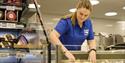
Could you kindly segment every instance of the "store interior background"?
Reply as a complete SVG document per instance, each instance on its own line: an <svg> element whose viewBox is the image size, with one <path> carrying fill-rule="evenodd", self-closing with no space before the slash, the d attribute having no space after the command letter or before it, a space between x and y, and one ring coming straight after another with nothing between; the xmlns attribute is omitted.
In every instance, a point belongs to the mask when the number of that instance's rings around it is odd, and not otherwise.
<svg viewBox="0 0 125 63"><path fill-rule="evenodd" d="M103 45L104 42L108 44L106 35L107 36L109 36L111 34L118 34L122 35L124 46L125 44L125 0L98 0L99 2L99 4L93 6L93 13L92 11L91 17L95 34L95 39L97 43L97 63L123 63L125 62L125 45L124 48L124 49L120 49L116 51L117 50L110 51L109 49L108 51L104 50L102 45ZM40 61L46 61L41 63L46 63L47 63L48 58L50 58L47 52L49 50L47 49L48 43L47 45L45 34L44 36L43 30L41 26L40 21L37 15L35 7L34 8L30 8L29 7L28 12L24 12L24 15L22 15L21 20L21 22L25 22L27 26L26 29L27 31L27 29L33 31L31 30L35 30L36 32L32 34L28 33L28 37L31 38L32 38L29 42L28 46L31 48L30 53L32 53L32 54L28 56L31 58L31 55L35 55L36 59L37 57L39 61L33 62L35 63L39 62L40 63L42 62ZM60 19L62 17L68 14L70 14L69 9L74 8L77 2L77 0L36 0L40 6L40 9L41 13L44 23L47 34L49 34L52 29L53 29ZM71 51L72 53L76 55L77 60L81 63L79 60L86 60L87 62L88 57L87 52L88 50L87 43L84 42L81 49L83 51ZM0 56L0 61L3 61L4 57L2 57L6 54L7 57L12 54L17 54L17 57L21 58L27 56L25 55L29 53L21 52L9 51L9 53L8 53L4 53L7 52L2 50L1 51ZM57 60L61 57L61 59L65 60L68 59L64 57L64 58L60 56L57 53L59 52L53 52L56 51L58 51L58 49L55 50L53 51L53 49L51 54L54 55L51 59L54 60L53 63L55 63L55 60ZM117 15L113 16L105 16L106 11L107 12L117 12ZM100 40L100 33L102 33L101 38ZM31 59L30 62L35 61ZM31 5L34 2L30 2ZM101 47L102 46L101 50L99 47ZM20 53L19 55L16 53ZM10 52L11 52L13 53L10 54ZM60 63L62 62L57 62ZM28 0L30 1L32 0ZM32 37L33 35L33 39ZM64 63L66 63L65 61ZM83 52L84 51L86 52ZM82 55L84 56L81 56Z"/></svg>
<svg viewBox="0 0 125 63"><path fill-rule="evenodd" d="M125 0L98 0L99 2L99 4L93 6L93 11L91 17L93 23L93 27L94 29L95 35L97 35L101 32L102 32L108 35L109 34L119 34L123 36L124 38L125 34L125 9L122 8L125 7ZM68 9L74 8L75 8L75 7L77 0L38 0L39 5L40 3L40 8L42 16L46 26L46 29L50 31L51 29L55 27L55 26L58 22L62 16L72 13L68 11L70 10ZM115 16L105 16L106 11L107 12L117 12L117 15ZM98 43L98 38L97 41ZM125 40L124 41L125 43Z"/></svg>

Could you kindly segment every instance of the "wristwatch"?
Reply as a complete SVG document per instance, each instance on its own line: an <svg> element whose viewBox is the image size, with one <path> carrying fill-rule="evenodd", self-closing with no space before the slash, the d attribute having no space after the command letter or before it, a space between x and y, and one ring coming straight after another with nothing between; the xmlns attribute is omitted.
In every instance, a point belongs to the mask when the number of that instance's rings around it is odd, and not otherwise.
<svg viewBox="0 0 125 63"><path fill-rule="evenodd" d="M90 53L91 51L95 51L96 53L96 49L91 49L87 52Z"/></svg>

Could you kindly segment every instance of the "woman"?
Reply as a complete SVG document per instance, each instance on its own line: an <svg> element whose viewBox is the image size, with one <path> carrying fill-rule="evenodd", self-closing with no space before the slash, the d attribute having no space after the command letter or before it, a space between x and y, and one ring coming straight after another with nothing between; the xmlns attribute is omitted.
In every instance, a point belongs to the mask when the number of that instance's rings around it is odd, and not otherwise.
<svg viewBox="0 0 125 63"><path fill-rule="evenodd" d="M78 45L82 45L82 44L86 38L90 49L89 52L89 59L92 63L96 63L96 45L94 39L94 35L92 27L91 21L89 17L92 10L92 6L89 0L79 0L78 3L76 12L70 15L65 17L66 18L62 18L56 26L54 30L50 33L50 37L52 44L61 46L61 49L64 53L66 57L70 60L75 61L75 58L73 54L69 52L71 51L68 50L80 50L80 46L76 46ZM66 47L63 45L73 45L71 46L75 45L74 47L66 46Z"/></svg>

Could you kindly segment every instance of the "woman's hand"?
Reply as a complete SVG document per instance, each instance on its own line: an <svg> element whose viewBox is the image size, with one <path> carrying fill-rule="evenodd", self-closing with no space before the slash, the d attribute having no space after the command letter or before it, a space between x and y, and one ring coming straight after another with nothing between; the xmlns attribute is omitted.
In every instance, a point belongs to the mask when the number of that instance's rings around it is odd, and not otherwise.
<svg viewBox="0 0 125 63"><path fill-rule="evenodd" d="M89 58L87 58L91 61L89 62L96 63L96 51L92 50L89 54Z"/></svg>
<svg viewBox="0 0 125 63"><path fill-rule="evenodd" d="M75 63L75 58L73 54L71 52L67 51L63 53L65 54L65 55L69 60L70 62Z"/></svg>

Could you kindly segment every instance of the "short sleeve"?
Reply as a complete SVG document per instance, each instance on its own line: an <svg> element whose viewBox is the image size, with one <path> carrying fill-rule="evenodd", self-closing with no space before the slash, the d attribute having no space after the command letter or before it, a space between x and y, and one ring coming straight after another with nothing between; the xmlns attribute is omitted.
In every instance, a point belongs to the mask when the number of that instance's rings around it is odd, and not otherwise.
<svg viewBox="0 0 125 63"><path fill-rule="evenodd" d="M93 40L94 38L94 34L92 25L91 20L88 21L89 27L89 33L87 39L88 40Z"/></svg>
<svg viewBox="0 0 125 63"><path fill-rule="evenodd" d="M67 21L63 19L59 21L55 28L55 29L60 35L64 34L67 30Z"/></svg>

